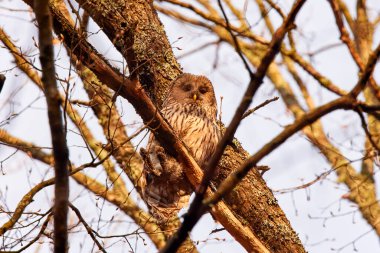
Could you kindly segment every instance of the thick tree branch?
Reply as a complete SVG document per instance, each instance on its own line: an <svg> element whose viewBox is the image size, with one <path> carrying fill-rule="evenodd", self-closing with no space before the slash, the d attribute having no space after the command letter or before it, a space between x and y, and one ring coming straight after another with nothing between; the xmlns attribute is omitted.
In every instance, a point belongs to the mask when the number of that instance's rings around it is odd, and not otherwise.
<svg viewBox="0 0 380 253"><path fill-rule="evenodd" d="M226 147L232 140L245 112L246 112L251 102L253 97L260 86L267 71L274 58L281 48L281 44L286 34L294 24L293 23L298 12L301 8L305 1L303 0L298 0L292 7L291 11L283 23L273 36L272 40L267 51L262 60L255 74L251 72L249 67L243 56L236 38L234 36L230 30L230 33L234 40L235 46L250 75L251 79L247 89L244 94L242 99L231 121L222 138L218 144L214 153L209 162L206 163L205 174L200 185L197 189L195 198L191 205L182 225L176 235L172 238L161 252L175 252L185 239L189 231L191 231L200 218L210 207L209 205L202 205L202 201L208 185L213 177L220 159L223 154ZM260 243L254 248L255 252L264 252L268 250ZM227 25L229 29L229 23L220 1L219 4L225 17Z"/></svg>

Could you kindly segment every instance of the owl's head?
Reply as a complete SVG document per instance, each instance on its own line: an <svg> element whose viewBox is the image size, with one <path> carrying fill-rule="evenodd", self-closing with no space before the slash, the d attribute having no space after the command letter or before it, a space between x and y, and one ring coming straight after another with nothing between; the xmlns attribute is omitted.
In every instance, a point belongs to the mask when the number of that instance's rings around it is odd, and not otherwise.
<svg viewBox="0 0 380 253"><path fill-rule="evenodd" d="M184 73L174 80L172 88L168 96L168 100L185 105L192 104L200 107L205 109L210 112L214 115L216 115L216 108L217 108L215 95L213 87L209 79L204 76L200 76L187 73Z"/></svg>

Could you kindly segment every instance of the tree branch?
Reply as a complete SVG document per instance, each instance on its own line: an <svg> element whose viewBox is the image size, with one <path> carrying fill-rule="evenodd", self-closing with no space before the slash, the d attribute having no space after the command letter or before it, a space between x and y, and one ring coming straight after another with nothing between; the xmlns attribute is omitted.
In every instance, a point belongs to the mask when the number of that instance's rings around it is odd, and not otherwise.
<svg viewBox="0 0 380 253"><path fill-rule="evenodd" d="M55 164L55 177L56 175L55 186L54 221L54 252L59 253L67 252L68 248L67 222L69 189L68 170L68 161L69 153L66 141L66 134L63 127L62 114L60 107L60 99L55 77L54 55L53 52L52 21L48 4L48 0L43 0L39 1L35 1L34 9L39 30L39 38L40 58L42 69L42 81L47 102L49 122L52 140L53 151Z"/></svg>
<svg viewBox="0 0 380 253"><path fill-rule="evenodd" d="M303 0L299 0L293 5L289 14L283 23L273 36L272 40L267 51L262 60L255 74L252 73L242 54L238 42L230 30L231 35L234 39L235 46L249 73L251 78L250 82L236 111L231 121L222 138L218 144L214 153L209 162L206 163L205 168L205 174L200 185L197 189L195 198L190 206L189 210L184 219L184 221L179 230L172 238L161 252L164 253L171 252L175 252L185 239L189 231L191 231L200 218L210 207L209 205L202 205L202 201L208 185L213 177L220 159L227 145L231 142L244 114L248 108L251 102L253 97L261 84L269 66L280 49L282 41L286 34L291 28L298 12L305 1ZM268 250L259 242L253 250L255 252L265 252ZM229 23L222 6L219 0L219 4L225 17L228 28Z"/></svg>

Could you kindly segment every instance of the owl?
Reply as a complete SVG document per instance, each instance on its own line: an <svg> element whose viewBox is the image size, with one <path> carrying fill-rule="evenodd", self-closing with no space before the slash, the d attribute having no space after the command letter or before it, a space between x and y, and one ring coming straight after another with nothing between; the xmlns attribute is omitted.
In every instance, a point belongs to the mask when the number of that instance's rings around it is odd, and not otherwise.
<svg viewBox="0 0 380 253"><path fill-rule="evenodd" d="M217 107L216 100L212 84L206 77L184 73L172 82L171 88L161 110L162 115L172 127L178 138L181 139L200 167L204 167L205 163L213 153L220 138L220 132L216 121L217 113ZM184 173L184 165L166 153L155 138L152 133L146 149L140 150L144 161L144 177L143 196L153 216L160 222L165 222L172 218L177 216L179 210L188 204L192 188Z"/></svg>

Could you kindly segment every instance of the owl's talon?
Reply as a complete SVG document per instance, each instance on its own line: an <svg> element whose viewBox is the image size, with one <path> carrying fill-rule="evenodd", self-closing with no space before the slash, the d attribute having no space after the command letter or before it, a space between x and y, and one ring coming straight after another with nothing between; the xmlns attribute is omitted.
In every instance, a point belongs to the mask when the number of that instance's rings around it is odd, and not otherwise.
<svg viewBox="0 0 380 253"><path fill-rule="evenodd" d="M140 150L140 154L144 162L145 167L148 171L152 171L155 169L153 169L154 167L152 162L146 149L142 148Z"/></svg>

